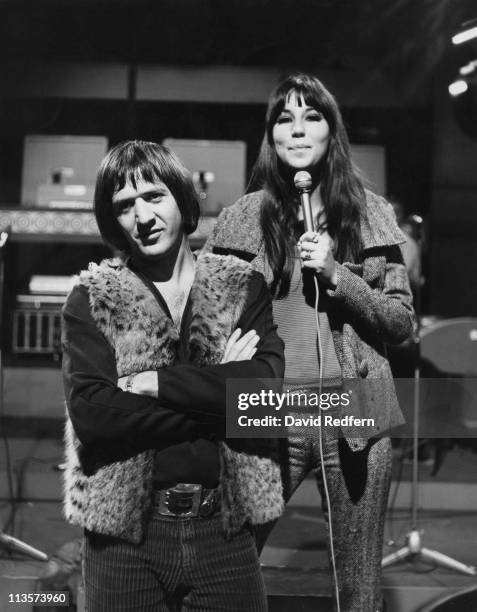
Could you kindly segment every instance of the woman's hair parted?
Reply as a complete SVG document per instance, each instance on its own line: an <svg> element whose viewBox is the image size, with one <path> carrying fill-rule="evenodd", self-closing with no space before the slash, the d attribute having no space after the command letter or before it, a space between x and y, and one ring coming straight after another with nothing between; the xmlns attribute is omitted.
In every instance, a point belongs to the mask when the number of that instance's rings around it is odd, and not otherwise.
<svg viewBox="0 0 477 612"><path fill-rule="evenodd" d="M129 183L135 188L138 180L154 183L160 181L168 187L176 201L182 216L185 234L190 234L196 229L200 214L199 202L190 173L175 154L166 146L152 142L134 140L120 143L110 150L101 163L97 176L94 197L94 211L99 230L104 240L115 249L128 252L129 246L117 219L112 200L115 193Z"/></svg>
<svg viewBox="0 0 477 612"><path fill-rule="evenodd" d="M293 183L294 173L281 162L276 153L273 138L273 127L291 94L303 99L305 104L321 112L329 125L330 137L327 154L317 167L309 169L314 185L320 184L321 194L325 212L327 231L336 243L336 261L359 261L362 248L360 218L365 200L364 188L352 165L348 137L338 105L333 96L316 77L305 74L293 74L281 81L270 96L266 116L266 128L259 155L254 167L248 191L264 188L265 198L261 213L261 224L267 254L273 273L272 291L277 298L287 295L293 270L298 219L299 199Z"/></svg>

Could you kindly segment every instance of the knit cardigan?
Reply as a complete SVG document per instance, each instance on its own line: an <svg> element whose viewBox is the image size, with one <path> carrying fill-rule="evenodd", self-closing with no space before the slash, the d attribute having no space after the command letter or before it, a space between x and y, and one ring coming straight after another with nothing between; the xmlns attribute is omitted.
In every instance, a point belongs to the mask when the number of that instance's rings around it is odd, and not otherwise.
<svg viewBox="0 0 477 612"><path fill-rule="evenodd" d="M77 278L77 282L88 289L91 313L97 326L114 349L119 378L138 371L159 369L175 362L180 332L159 305L149 288L119 259L103 261L100 265L93 264ZM113 462L88 475L84 473L80 460L81 443L75 434L71 421L67 416L66 429L66 469L64 473L65 502L64 509L67 520L94 532L118 537L136 543L142 540L145 524L150 514L152 495L153 449L124 460ZM248 290L253 272L249 265L235 257L208 254L198 258L195 278L191 290L192 317L189 340L191 364L202 366L220 363L228 338L235 328L247 300ZM238 531L244 523L261 524L277 518L283 510L282 486L278 464L266 454L259 457L251 452L236 452L223 442L219 446L221 468L220 485L224 531L229 536Z"/></svg>
<svg viewBox="0 0 477 612"><path fill-rule="evenodd" d="M349 415L373 418L375 425L363 429L343 425L342 430L352 450L362 450L370 437L381 435L404 421L397 399L392 375L386 353L386 344L400 344L412 333L414 318L409 282L399 246L405 239L398 227L391 206L380 197L367 190L365 209L361 217L361 233L364 247L362 263L337 263L337 285L335 289L325 289L329 300L328 314L335 348L343 378L354 382L354 396L349 408ZM269 284L273 280L267 259L260 223L260 213L265 194L264 190L245 195L233 205L224 209L204 247L204 252L235 254L250 262L254 269L262 273Z"/></svg>

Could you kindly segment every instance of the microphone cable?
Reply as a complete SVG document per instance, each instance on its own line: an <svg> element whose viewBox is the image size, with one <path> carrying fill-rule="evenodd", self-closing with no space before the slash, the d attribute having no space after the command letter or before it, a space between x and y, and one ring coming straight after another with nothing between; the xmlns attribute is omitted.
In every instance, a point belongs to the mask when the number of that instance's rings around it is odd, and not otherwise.
<svg viewBox="0 0 477 612"><path fill-rule="evenodd" d="M332 512L324 458L323 449L323 426L321 421L319 431L319 451L322 474L323 484L328 512L328 520L330 551L334 584L336 607L336 612L341 612L339 593L339 588L334 547L334 542ZM305 230L315 232L315 227L312 209L309 195L313 187L311 174L306 171L298 171L294 177L294 185L300 195ZM318 387L319 395L319 415L321 420L323 416L323 409L321 406L321 398L323 382L323 357L322 342L320 330L318 306L319 306L319 291L318 280L315 272L313 276L315 288L315 303L314 307L318 346L319 368L319 383Z"/></svg>
<svg viewBox="0 0 477 612"><path fill-rule="evenodd" d="M339 592L339 585L336 566L336 561L335 554L331 504L329 492L323 450L323 427L320 422L319 433L319 453L322 473L323 485L325 493L326 503L328 510L328 522L329 532L330 552L332 567L336 606L336 612L341 612ZM319 295L318 277L314 273L315 297L315 303L314 307L315 313L315 321L317 333L318 345L319 367L319 412L321 420L323 410L321 406L321 397L323 381L323 353L318 311Z"/></svg>

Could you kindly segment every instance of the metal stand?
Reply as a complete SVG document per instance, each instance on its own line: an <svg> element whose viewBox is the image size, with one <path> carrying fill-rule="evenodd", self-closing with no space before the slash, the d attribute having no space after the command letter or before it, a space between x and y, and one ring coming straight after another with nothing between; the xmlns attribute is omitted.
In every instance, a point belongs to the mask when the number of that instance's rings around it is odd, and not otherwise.
<svg viewBox="0 0 477 612"><path fill-rule="evenodd" d="M411 528L406 537L406 545L395 552L384 557L382 561L382 568L388 567L398 562L409 559L413 561L418 560L428 561L442 567L450 568L465 574L474 576L477 572L475 567L466 565L440 552L426 548L422 544L422 533L417 529L418 519L418 453L419 431L420 391L420 361L421 357L420 340L420 317L421 313L420 296L421 290L420 283L416 290L416 309L417 326L414 337L414 382L413 405L414 409L413 422L413 446L412 469L411 498ZM417 241L419 261L422 264L422 251L420 226L423 219L414 215L413 220L419 230L419 236Z"/></svg>
<svg viewBox="0 0 477 612"><path fill-rule="evenodd" d="M42 561L48 561L48 555L45 553L33 547L18 539L8 535L0 531L0 543L10 549L30 556L35 559Z"/></svg>
<svg viewBox="0 0 477 612"><path fill-rule="evenodd" d="M0 544L12 550L26 554L40 561L48 561L48 555L12 536L5 534L0 528ZM8 232L3 230L0 234L0 321L3 313L3 298L4 276L4 269L3 250L8 238ZM0 419L3 419L4 401L4 382L3 359L3 338L0 337ZM7 439L4 437L5 444L7 444ZM7 465L7 470L9 469L9 465Z"/></svg>

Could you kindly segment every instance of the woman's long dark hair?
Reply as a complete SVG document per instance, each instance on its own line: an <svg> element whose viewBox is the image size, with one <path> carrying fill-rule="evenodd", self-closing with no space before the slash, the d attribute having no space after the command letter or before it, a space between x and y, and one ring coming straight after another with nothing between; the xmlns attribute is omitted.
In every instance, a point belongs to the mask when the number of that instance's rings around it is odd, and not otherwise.
<svg viewBox="0 0 477 612"><path fill-rule="evenodd" d="M299 199L293 184L293 174L278 160L273 141L273 128L291 93L303 98L306 104L322 113L330 127L330 139L326 156L311 173L315 185L319 183L326 217L326 228L336 245L335 256L338 262L359 260L362 248L360 225L360 216L364 206L365 198L364 188L353 168L350 156L349 142L339 108L333 96L316 77L304 74L295 74L283 79L271 94L266 115L266 129L259 155L254 167L248 191L264 189L265 197L261 212L261 226L264 238L266 252L273 274L272 292L277 298L287 296L293 271L298 220Z"/></svg>

